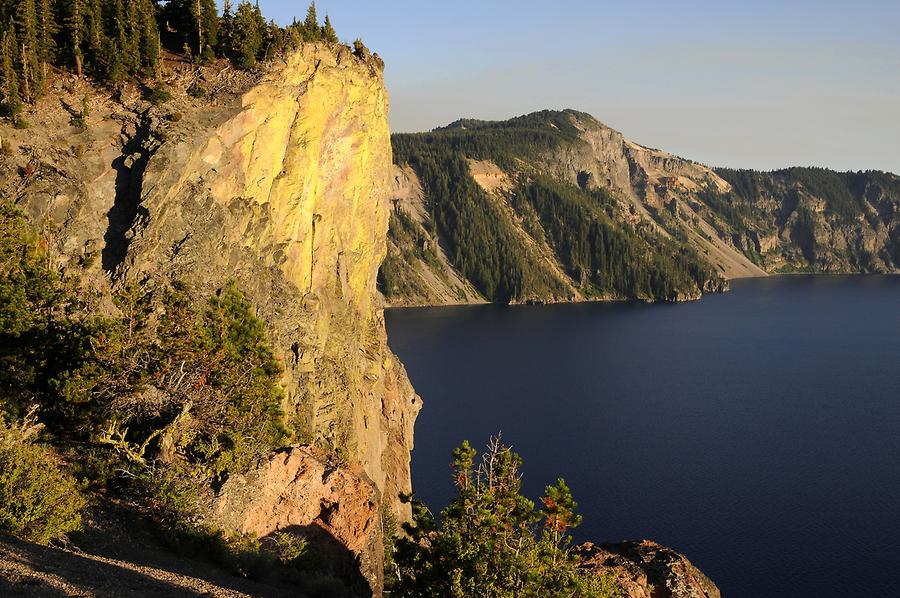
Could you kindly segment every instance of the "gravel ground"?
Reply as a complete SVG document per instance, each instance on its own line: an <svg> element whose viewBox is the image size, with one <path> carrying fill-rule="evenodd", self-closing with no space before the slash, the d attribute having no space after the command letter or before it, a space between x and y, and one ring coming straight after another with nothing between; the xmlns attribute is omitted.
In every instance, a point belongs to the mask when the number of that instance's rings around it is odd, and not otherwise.
<svg viewBox="0 0 900 598"><path fill-rule="evenodd" d="M160 598L205 596L228 598L297 596L296 592L253 582L230 574L212 565L178 558L170 554L143 547L142 556L154 564L140 564L73 549L46 547L0 535L0 596L48 597L122 597L151 596Z"/></svg>

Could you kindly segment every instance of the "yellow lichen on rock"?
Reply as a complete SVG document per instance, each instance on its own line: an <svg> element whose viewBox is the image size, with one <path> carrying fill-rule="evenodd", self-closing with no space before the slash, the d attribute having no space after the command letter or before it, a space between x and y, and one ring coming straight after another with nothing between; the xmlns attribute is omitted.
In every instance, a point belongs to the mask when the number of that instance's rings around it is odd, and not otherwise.
<svg viewBox="0 0 900 598"><path fill-rule="evenodd" d="M387 96L380 78L372 77L369 65L350 56L339 58L326 52L306 50L292 55L243 96L241 112L218 127L194 161L201 170L217 172L209 192L223 206L237 198L260 205L269 214L271 225L260 237L248 236L240 240L246 247L277 247L281 271L303 292L335 287L345 299L365 312L370 310L378 264L383 260L391 154L387 121Z"/></svg>
<svg viewBox="0 0 900 598"><path fill-rule="evenodd" d="M412 446L412 426L420 404L403 371L388 349L376 286L377 272L385 254L392 169L387 97L381 73L372 60L356 57L348 48L309 46L270 67L267 73L232 105L216 113L186 115L178 127L180 136L164 143L148 163L141 206L147 215L133 228L123 275L136 280L159 275L189 281L199 295L212 292L232 277L257 306L283 356L287 372L285 414L302 442L312 442L363 465L368 475L402 515L409 511L397 501L397 493L409 491L409 452Z"/></svg>

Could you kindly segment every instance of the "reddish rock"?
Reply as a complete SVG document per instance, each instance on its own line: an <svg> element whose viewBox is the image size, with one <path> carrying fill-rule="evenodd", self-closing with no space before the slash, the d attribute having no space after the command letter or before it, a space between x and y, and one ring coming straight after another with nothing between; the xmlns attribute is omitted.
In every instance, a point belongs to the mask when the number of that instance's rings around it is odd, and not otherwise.
<svg viewBox="0 0 900 598"><path fill-rule="evenodd" d="M380 496L375 486L360 466L346 466L334 464L323 451L309 447L294 447L276 452L258 467L245 476L234 476L225 483L214 503L211 517L214 522L224 528L263 538L271 537L275 532L295 533L308 539L312 549L325 553L335 565L336 571L356 585L367 585L363 590L380 597L383 583L383 545Z"/></svg>
<svg viewBox="0 0 900 598"><path fill-rule="evenodd" d="M649 540L599 545L587 543L577 548L583 567L598 573L613 572L623 592L623 598L722 598L716 585L684 556L671 549Z"/></svg>

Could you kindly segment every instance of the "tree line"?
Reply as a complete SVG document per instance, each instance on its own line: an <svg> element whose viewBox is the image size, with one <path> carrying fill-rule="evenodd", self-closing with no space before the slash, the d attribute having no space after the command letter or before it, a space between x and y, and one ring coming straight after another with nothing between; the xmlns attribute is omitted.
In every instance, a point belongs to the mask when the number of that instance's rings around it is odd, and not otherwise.
<svg viewBox="0 0 900 598"><path fill-rule="evenodd" d="M338 43L337 35L329 17L320 25L314 2L310 6L305 19L282 28L263 16L258 3L225 1L221 15L214 0L19 0L0 0L0 104L5 114L17 121L25 103L33 102L46 92L46 86L53 69L64 69L80 77L88 76L101 83L118 84L131 77L156 77L161 57L166 51L180 55L192 62L228 58L237 68L250 69L260 60L265 60L297 48L304 42ZM357 51L365 47L357 40Z"/></svg>

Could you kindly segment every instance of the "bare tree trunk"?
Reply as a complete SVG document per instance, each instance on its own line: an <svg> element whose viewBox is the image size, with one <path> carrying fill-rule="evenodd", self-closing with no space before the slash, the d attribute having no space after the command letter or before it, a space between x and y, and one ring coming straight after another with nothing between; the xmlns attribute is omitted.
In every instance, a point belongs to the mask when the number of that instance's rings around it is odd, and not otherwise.
<svg viewBox="0 0 900 598"><path fill-rule="evenodd" d="M29 63L27 57L27 45L23 43L22 46L22 62L24 89L24 96L29 102L32 98L31 93L31 86L29 81L32 77L29 73Z"/></svg>
<svg viewBox="0 0 900 598"><path fill-rule="evenodd" d="M202 19L203 21L202 9L200 0L196 0L197 30L198 28L198 55L202 60L203 50L203 42Z"/></svg>

